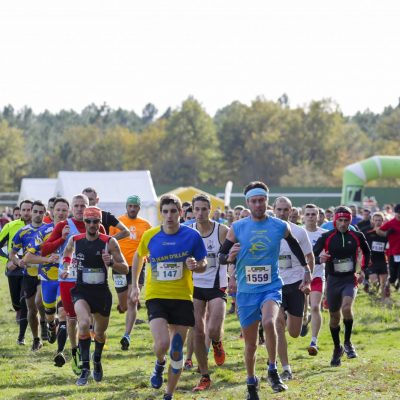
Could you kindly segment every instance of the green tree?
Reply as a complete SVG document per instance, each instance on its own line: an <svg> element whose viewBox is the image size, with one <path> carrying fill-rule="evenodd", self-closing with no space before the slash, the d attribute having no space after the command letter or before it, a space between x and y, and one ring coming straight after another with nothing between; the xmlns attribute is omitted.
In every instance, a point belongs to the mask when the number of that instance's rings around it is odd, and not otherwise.
<svg viewBox="0 0 400 400"><path fill-rule="evenodd" d="M25 143L23 135L21 130L14 127L10 127L6 121L2 121L0 124L0 191L15 191L19 187L20 179L25 175L28 166L26 160L24 151Z"/></svg>
<svg viewBox="0 0 400 400"><path fill-rule="evenodd" d="M207 114L198 101L191 97L182 103L181 108L173 112L167 124L166 129L167 133L162 145L162 150L164 159L162 183L174 183L178 185L196 185L218 181L218 175L214 171L218 171L219 155L219 149L215 126L211 117Z"/></svg>

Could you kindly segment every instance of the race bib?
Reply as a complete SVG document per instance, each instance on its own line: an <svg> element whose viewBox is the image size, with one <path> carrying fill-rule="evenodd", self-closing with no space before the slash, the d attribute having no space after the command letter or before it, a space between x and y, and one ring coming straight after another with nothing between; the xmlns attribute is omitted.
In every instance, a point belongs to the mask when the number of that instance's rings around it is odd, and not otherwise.
<svg viewBox="0 0 400 400"><path fill-rule="evenodd" d="M393 258L394 258L394 262L400 262L400 255L394 255Z"/></svg>
<svg viewBox="0 0 400 400"><path fill-rule="evenodd" d="M161 262L157 263L157 280L162 281L172 281L181 279L183 275L183 262L171 263L173 262Z"/></svg>
<svg viewBox="0 0 400 400"><path fill-rule="evenodd" d="M122 288L127 286L127 276L124 274L114 274L113 276L114 284L115 288Z"/></svg>
<svg viewBox="0 0 400 400"><path fill-rule="evenodd" d="M280 255L279 258L279 268L283 269L292 268L291 255Z"/></svg>
<svg viewBox="0 0 400 400"><path fill-rule="evenodd" d="M334 267L334 271L340 273L344 273L353 271L354 266L353 262L351 258L347 258L345 259L336 259L333 261Z"/></svg>
<svg viewBox="0 0 400 400"><path fill-rule="evenodd" d="M386 243L373 241L371 247L372 251L379 252L384 252L385 244Z"/></svg>
<svg viewBox="0 0 400 400"><path fill-rule="evenodd" d="M67 276L67 279L76 279L77 275L77 269L76 265L72 264L71 263L69 270L69 272Z"/></svg>
<svg viewBox="0 0 400 400"><path fill-rule="evenodd" d="M245 266L246 282L247 284L256 285L261 285L271 283L271 265L264 265L260 266Z"/></svg>
<svg viewBox="0 0 400 400"><path fill-rule="evenodd" d="M104 268L83 268L82 275L82 279L83 283L90 284L101 284L105 283L105 275Z"/></svg>

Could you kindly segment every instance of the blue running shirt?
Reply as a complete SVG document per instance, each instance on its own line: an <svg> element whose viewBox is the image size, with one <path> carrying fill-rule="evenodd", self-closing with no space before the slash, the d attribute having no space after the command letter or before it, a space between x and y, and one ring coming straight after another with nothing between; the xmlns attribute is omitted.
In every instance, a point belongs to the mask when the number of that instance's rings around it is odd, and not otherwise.
<svg viewBox="0 0 400 400"><path fill-rule="evenodd" d="M268 217L263 221L252 221L251 216L232 223L234 234L241 247L236 259L237 291L245 293L259 293L265 291L275 290L280 290L282 286L282 281L279 275L278 267L278 263L280 247L280 242L284 237L288 227L287 223L279 219L272 217Z"/></svg>

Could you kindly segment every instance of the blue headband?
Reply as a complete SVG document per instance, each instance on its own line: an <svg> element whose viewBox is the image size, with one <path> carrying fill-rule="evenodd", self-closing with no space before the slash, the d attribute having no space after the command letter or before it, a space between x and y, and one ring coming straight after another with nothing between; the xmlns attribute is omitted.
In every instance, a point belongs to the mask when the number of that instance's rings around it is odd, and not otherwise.
<svg viewBox="0 0 400 400"><path fill-rule="evenodd" d="M250 197L257 196L263 196L267 198L268 198L268 191L265 190L261 188L255 188L248 191L245 196L245 197L247 201Z"/></svg>

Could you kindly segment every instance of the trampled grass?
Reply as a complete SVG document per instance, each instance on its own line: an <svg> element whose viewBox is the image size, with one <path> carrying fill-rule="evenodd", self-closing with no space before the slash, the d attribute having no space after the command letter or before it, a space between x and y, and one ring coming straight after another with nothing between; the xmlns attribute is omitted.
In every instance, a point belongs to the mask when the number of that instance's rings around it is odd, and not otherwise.
<svg viewBox="0 0 400 400"><path fill-rule="evenodd" d="M295 378L288 383L289 391L283 394L273 394L265 379L266 351L261 345L258 350L257 371L261 379L260 399L400 399L400 293L393 293L391 306L381 304L374 296L360 292L356 302L353 340L360 357L352 360L343 359L342 367L332 369L329 364L332 351L332 344L327 323L328 313L324 312L324 323L319 341L320 351L317 357L310 357L306 349L311 337L289 339L289 356ZM136 326L132 336L131 349L127 352L120 351L119 341L124 329L124 318L113 308L108 335L107 349L103 357L104 380L99 384L91 380L87 387L79 388L74 384L76 378L68 364L61 368L54 367L52 361L56 345L46 344L36 355L30 351L31 341L28 334L27 346L16 346L17 327L15 320L15 313L10 311L10 303L6 278L2 276L0 280L0 399L162 399L163 390L153 390L149 384L149 376L153 367L154 360L151 335L147 324ZM204 393L191 393L200 376L195 372L183 372L175 399L190 399L237 400L246 398L245 371L243 360L243 342L239 337L239 325L235 316L229 315L226 320L224 344L228 358L224 366L216 367L211 355L210 363L213 383L211 389ZM140 310L139 317L145 319L145 310Z"/></svg>

